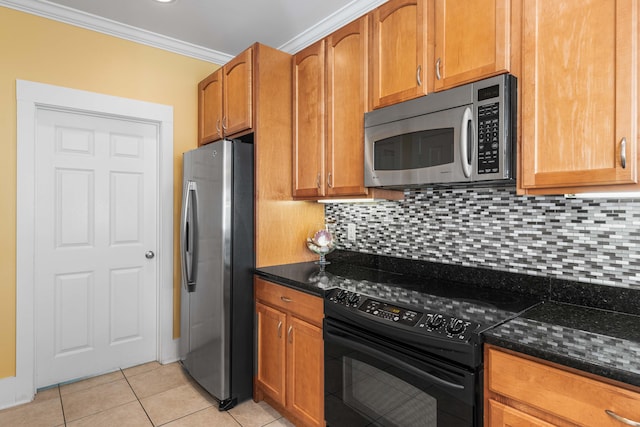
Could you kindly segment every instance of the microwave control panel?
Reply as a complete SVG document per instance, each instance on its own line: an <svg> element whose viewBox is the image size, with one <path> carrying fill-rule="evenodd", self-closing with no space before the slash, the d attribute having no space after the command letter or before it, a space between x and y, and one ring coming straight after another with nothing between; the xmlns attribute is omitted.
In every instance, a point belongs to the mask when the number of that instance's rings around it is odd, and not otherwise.
<svg viewBox="0 0 640 427"><path fill-rule="evenodd" d="M486 104L478 107L478 160L477 170L478 174L487 174L499 172L499 153L500 149L499 138L500 129L499 116L499 102L491 104Z"/></svg>

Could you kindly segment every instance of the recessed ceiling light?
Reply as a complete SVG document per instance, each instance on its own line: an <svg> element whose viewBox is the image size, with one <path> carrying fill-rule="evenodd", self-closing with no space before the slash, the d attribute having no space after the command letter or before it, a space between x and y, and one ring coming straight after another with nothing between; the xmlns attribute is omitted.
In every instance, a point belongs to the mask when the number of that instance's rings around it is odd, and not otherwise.
<svg viewBox="0 0 640 427"><path fill-rule="evenodd" d="M161 3L170 3L176 1L174 0L154 0Z"/></svg>

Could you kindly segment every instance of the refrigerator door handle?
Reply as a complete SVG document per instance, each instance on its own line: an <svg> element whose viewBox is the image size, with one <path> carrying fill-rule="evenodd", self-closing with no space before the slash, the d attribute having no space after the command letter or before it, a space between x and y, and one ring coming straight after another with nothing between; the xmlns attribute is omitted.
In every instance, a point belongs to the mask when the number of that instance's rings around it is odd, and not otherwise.
<svg viewBox="0 0 640 427"><path fill-rule="evenodd" d="M181 265L183 285L188 292L194 292L196 283L195 279L197 275L197 256L198 258L197 243L198 224L197 215L197 186L195 181L187 181L184 191L182 218L181 228L180 232L181 236Z"/></svg>

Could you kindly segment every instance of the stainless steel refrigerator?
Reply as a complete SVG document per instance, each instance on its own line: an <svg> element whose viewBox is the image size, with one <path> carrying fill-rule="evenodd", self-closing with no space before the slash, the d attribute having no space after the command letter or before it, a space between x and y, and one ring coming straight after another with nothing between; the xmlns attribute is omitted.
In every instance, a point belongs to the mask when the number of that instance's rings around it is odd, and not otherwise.
<svg viewBox="0 0 640 427"><path fill-rule="evenodd" d="M252 395L253 353L253 288L252 276L254 265L254 213L253 144L237 141L222 140L183 154L183 196L181 218L180 244L182 279L181 322L181 335L182 365L199 384L218 400L220 410L229 409Z"/></svg>

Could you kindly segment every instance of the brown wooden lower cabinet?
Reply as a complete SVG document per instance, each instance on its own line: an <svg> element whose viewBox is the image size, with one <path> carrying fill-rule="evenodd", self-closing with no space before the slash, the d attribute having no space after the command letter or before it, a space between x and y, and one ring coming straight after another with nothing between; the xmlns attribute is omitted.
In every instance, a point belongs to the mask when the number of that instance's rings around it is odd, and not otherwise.
<svg viewBox="0 0 640 427"><path fill-rule="evenodd" d="M255 289L257 324L257 368L254 390L254 401L264 400L298 426L324 426L324 353L322 332L323 302L320 298L255 277Z"/></svg>
<svg viewBox="0 0 640 427"><path fill-rule="evenodd" d="M512 407L506 405L492 399L488 400L488 418L491 420L489 425L493 426L516 427L552 427L553 425Z"/></svg>
<svg viewBox="0 0 640 427"><path fill-rule="evenodd" d="M619 416L636 423L640 422L640 389L632 386L615 385L604 378L600 379L580 373L530 357L488 346L485 350L485 426L496 427L500 426L521 427L576 426L621 427L627 425L614 417Z"/></svg>

